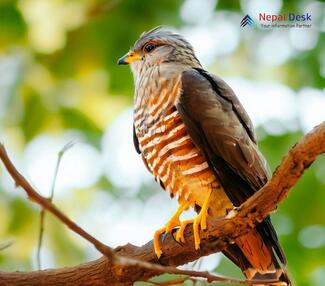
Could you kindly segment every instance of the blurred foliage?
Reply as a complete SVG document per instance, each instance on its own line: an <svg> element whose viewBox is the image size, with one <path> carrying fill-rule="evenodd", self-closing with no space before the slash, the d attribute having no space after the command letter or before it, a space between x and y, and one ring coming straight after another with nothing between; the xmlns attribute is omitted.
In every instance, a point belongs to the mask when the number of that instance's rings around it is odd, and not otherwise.
<svg viewBox="0 0 325 286"><path fill-rule="evenodd" d="M116 66L117 59L125 53L142 32L158 25L173 26L179 28L196 25L185 23L180 16L180 9L185 2L164 0L158 1L114 0L108 1L78 0L0 0L0 127L1 137L17 158L23 156L26 146L41 134L63 134L65 130L78 131L87 143L100 151L103 132L121 112L132 105L133 83L130 70ZM297 285L322 285L319 279L325 279L325 243L308 249L300 239L300 232L308 226L317 225L325 227L324 205L325 199L325 161L323 156L306 173L273 217L289 262L288 269ZM281 82L294 90L299 90L304 87L324 88L325 82L321 59L325 57L325 33L319 33L317 45L314 49L298 52L281 65L274 67L257 66L254 56L254 51L265 31L255 31L242 41L237 49L228 55L216 57L210 65L211 69L224 76L232 75L249 78L254 81L265 79ZM19 190L15 190L1 167L0 202L0 243L14 239L14 245L0 252L0 270L31 270L35 267L34 259L38 233L39 209L25 199ZM86 261L89 257L82 240L78 239L52 217L46 222L46 241L44 246L50 253L51 266L66 266ZM259 130L261 134L260 146L273 171L288 150L303 134L303 130L287 131L278 135L270 134L261 126ZM74 216L82 212L98 189L104 190L117 200L124 190L116 186L105 176L101 176L95 184L84 188L89 194L80 196L80 190L74 190L65 198L57 201L61 208ZM219 0L213 8L215 12L224 11L242 15L242 1ZM215 271L224 275L239 276L239 271L224 257ZM128 199L145 201L150 197L151 185L144 185L140 192L134 192ZM283 1L282 12L300 11L305 1Z"/></svg>

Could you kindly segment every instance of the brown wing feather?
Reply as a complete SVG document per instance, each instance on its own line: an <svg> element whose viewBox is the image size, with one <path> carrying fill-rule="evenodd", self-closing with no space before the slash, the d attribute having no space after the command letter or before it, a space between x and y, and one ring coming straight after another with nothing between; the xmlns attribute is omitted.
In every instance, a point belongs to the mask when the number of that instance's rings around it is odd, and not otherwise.
<svg viewBox="0 0 325 286"><path fill-rule="evenodd" d="M230 169L248 183L252 192L259 190L268 180L266 164L265 160L258 150L255 141L255 133L251 122L247 114L232 90L228 85L219 78L210 76L207 72L200 70L191 70L183 73L182 82L183 95L180 98L179 107L189 116L200 131L198 135L200 137L204 134L203 144L207 145L211 157L217 156L225 161Z"/></svg>
<svg viewBox="0 0 325 286"><path fill-rule="evenodd" d="M209 81L213 88L218 94L219 96L223 98L227 101L231 103L234 112L242 124L250 138L255 143L257 142L254 127L247 113L238 99L234 92L227 83L217 76L209 73L202 69L195 69L198 71Z"/></svg>
<svg viewBox="0 0 325 286"><path fill-rule="evenodd" d="M229 86L220 79L202 70L192 69L183 73L182 78L182 93L177 104L177 108L182 117L188 132L197 146L202 150L206 157L210 166L214 171L228 196L234 205L238 206L263 186L267 182L268 178L265 160L256 146L255 135L252 124L247 114L232 90ZM275 231L268 216L257 228L264 238L265 242L272 246L282 262L285 263L285 258L282 250L279 244Z"/></svg>

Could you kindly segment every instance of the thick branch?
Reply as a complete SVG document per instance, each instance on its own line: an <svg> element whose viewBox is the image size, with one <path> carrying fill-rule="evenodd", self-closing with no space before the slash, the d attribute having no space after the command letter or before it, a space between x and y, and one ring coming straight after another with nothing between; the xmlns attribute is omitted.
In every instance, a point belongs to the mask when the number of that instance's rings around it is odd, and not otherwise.
<svg viewBox="0 0 325 286"><path fill-rule="evenodd" d="M166 236L162 244L164 256L160 259L160 264L175 266L184 264L197 259L202 256L223 250L228 244L247 232L276 208L279 203L285 199L291 189L302 175L305 169L311 165L318 155L325 152L325 123L322 123L307 135L288 152L275 172L271 180L258 192L237 209L224 218L209 220L207 231L201 233L201 247L200 251L195 251L192 230L190 226L185 230L186 244L182 245L176 242L170 234ZM132 281L147 279L161 272L154 269L146 269L135 261L133 265L128 263L123 263L110 267L108 259L104 258L74 267L24 273L20 272L12 273L0 272L1 285L41 285L95 285L132 285ZM128 245L115 249L115 253L124 256L147 262L157 262L153 249L152 241L141 247Z"/></svg>
<svg viewBox="0 0 325 286"><path fill-rule="evenodd" d="M204 278L211 281L219 281L244 284L260 284L262 281L232 279L232 278L218 276L204 272L197 271L181 270L171 266L164 266L128 257L123 257L118 254L112 249L99 241L84 230L71 220L54 205L51 200L40 195L23 176L18 171L10 159L6 151L4 146L0 144L0 158L3 162L7 170L14 180L17 186L21 186L28 196L30 200L35 202L48 211L74 232L93 244L95 248L108 258L110 263L110 267L112 268L116 266L122 267L131 267L135 266L140 269L146 269L156 274L167 273L186 275ZM273 280L262 280L266 283L271 283L276 282Z"/></svg>

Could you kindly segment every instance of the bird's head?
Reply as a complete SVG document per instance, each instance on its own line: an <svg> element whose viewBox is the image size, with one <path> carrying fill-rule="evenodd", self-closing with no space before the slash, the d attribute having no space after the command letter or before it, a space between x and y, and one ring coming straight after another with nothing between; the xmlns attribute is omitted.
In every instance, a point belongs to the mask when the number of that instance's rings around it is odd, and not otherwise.
<svg viewBox="0 0 325 286"><path fill-rule="evenodd" d="M132 71L135 75L153 66L171 63L193 67L200 67L200 64L194 53L193 48L190 43L179 34L163 27L157 27L148 32L144 32L135 43L128 53L118 60L118 64L130 64Z"/></svg>

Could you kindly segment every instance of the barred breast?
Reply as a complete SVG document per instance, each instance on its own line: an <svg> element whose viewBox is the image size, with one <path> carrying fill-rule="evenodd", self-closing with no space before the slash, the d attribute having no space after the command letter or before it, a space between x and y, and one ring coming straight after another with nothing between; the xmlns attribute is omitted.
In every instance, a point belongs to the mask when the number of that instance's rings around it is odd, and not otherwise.
<svg viewBox="0 0 325 286"><path fill-rule="evenodd" d="M158 182L169 192L172 197L176 196L180 202L186 200L192 204L201 206L208 190L214 189L212 198L215 212L219 215L224 215L227 208L231 208L231 204L218 182L213 172L210 168L204 156L194 143L188 134L182 119L175 106L181 88L179 76L172 79L162 79L152 88L142 82L137 91L135 106L134 122L141 152L143 159L149 170L155 177Z"/></svg>

